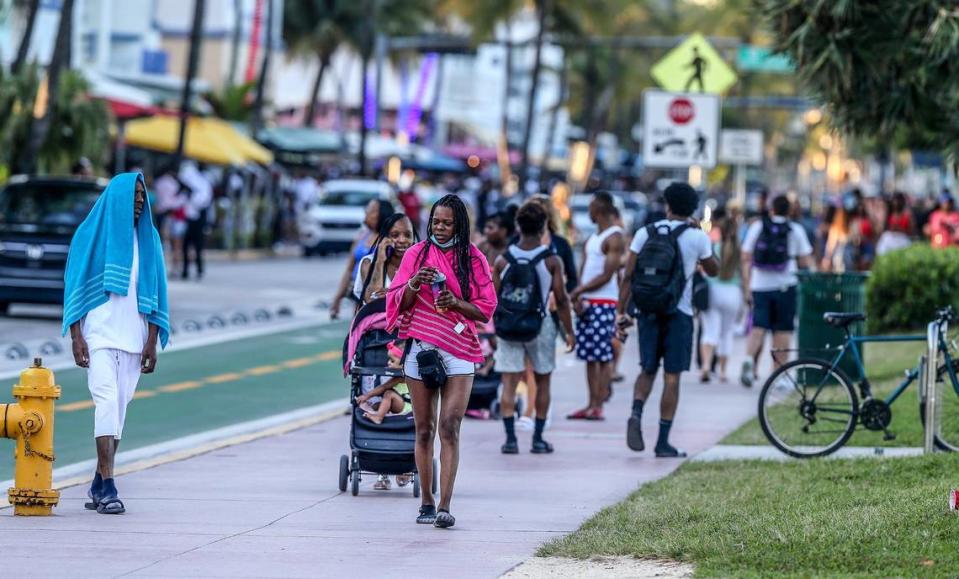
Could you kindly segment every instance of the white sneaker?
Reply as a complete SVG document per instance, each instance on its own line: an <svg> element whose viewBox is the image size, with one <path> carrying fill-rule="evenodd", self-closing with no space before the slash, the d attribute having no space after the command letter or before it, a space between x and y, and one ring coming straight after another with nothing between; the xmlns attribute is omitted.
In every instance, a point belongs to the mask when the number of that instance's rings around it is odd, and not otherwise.
<svg viewBox="0 0 959 579"><path fill-rule="evenodd" d="M534 420L527 416L521 416L515 423L515 429L522 431L533 431L535 425Z"/></svg>

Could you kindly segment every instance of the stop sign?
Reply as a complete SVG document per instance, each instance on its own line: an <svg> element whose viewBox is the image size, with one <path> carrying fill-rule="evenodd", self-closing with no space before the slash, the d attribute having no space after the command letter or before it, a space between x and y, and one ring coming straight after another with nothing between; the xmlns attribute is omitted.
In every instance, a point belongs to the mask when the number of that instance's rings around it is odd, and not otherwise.
<svg viewBox="0 0 959 579"><path fill-rule="evenodd" d="M695 114L693 103L687 98L683 97L677 97L669 105L668 113L671 120L678 125L685 125L694 118Z"/></svg>

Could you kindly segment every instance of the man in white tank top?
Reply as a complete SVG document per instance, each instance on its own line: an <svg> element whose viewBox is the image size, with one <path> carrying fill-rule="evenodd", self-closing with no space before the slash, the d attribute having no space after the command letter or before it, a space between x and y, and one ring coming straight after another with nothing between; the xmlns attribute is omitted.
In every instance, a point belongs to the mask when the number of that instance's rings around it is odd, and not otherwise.
<svg viewBox="0 0 959 579"><path fill-rule="evenodd" d="M534 262L540 295L534 297L541 307L542 323L536 338L524 342L500 338L495 354L495 370L502 373L503 385L501 404L506 440L500 450L505 454L517 454L519 451L514 422L516 388L526 368L526 359L530 359L536 384L535 400L531 401L535 408L535 424L531 452L538 454L553 453L553 446L542 437L551 400L551 374L555 368L557 325L547 311L550 292L554 295L557 315L563 328L567 351L572 353L575 343L569 301L565 288L565 278L562 260L550 251L549 246L541 244L548 217L542 207L535 203L526 202L517 212L516 221L521 236L518 243L509 246L506 251L517 263ZM500 294L503 289L503 281L511 266L507 257L501 254L494 263L493 279L501 305L511 302ZM521 291L519 296L529 296L529 291ZM530 304L524 298L521 303Z"/></svg>
<svg viewBox="0 0 959 579"><path fill-rule="evenodd" d="M625 240L622 228L615 224L617 213L612 196L604 191L595 194L589 206L590 219L597 225L597 232L588 239L584 248L584 257L580 278L582 284L569 294L577 315L577 356L587 364L587 378L589 393L587 406L568 415L567 419L603 420L603 405L609 394L609 386L612 378L614 357L612 341L615 334L616 309L619 296L617 273L620 267L625 247Z"/></svg>

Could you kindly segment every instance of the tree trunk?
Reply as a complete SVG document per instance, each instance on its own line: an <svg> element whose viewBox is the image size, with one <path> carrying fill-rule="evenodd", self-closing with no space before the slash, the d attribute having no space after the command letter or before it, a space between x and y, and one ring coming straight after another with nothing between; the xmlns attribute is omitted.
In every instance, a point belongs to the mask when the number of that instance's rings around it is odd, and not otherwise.
<svg viewBox="0 0 959 579"><path fill-rule="evenodd" d="M364 50L361 56L361 84L362 88L361 99L361 103L359 115L360 121L360 140L357 160L359 165L359 174L365 177L367 168L366 147L367 136L366 121L366 109L368 105L368 79L367 71L370 58L369 50Z"/></svg>
<svg viewBox="0 0 959 579"><path fill-rule="evenodd" d="M542 45L544 40L549 0L537 0L536 4L539 12L538 16L539 26L535 42L534 64L531 76L531 85L528 97L526 116L526 120L522 145L522 153L520 173L520 191L524 190L526 180L529 167L529 147L534 121L536 97L538 86L538 78L541 68Z"/></svg>
<svg viewBox="0 0 959 579"><path fill-rule="evenodd" d="M263 125L263 110L265 88L272 56L273 46L274 14L275 0L268 0L267 9L266 30L264 48L264 56L261 64L261 68L257 85L251 124L251 136L255 137Z"/></svg>
<svg viewBox="0 0 959 579"><path fill-rule="evenodd" d="M322 83L325 73L330 61L330 57L325 53L319 54L319 68L311 93L310 99L303 122L303 127L312 127L314 122L319 97Z"/></svg>
<svg viewBox="0 0 959 579"><path fill-rule="evenodd" d="M18 73L28 58L29 50L34 30L40 0L29 0L27 16L24 33L21 39L15 59L11 66L12 73Z"/></svg>
<svg viewBox="0 0 959 579"><path fill-rule="evenodd" d="M187 123L190 115L190 105L192 98L192 83L197 71L203 36L203 22L205 10L205 0L194 0L194 11L190 39L190 46L188 60L188 65L185 78L180 109L180 123L177 150L174 161L178 167L182 161L185 144Z"/></svg>
<svg viewBox="0 0 959 579"><path fill-rule="evenodd" d="M233 85L237 84L237 76L239 64L239 58L240 48L242 41L242 0L233 0L234 20L234 28L231 43L231 53L229 69L228 84Z"/></svg>
<svg viewBox="0 0 959 579"><path fill-rule="evenodd" d="M42 117L32 122L27 143L22 151L18 167L18 172L31 175L37 171L39 152L55 119L59 92L59 83L62 71L69 63L70 46L72 39L72 25L74 0L64 0L62 6L55 46L47 72L47 107Z"/></svg>

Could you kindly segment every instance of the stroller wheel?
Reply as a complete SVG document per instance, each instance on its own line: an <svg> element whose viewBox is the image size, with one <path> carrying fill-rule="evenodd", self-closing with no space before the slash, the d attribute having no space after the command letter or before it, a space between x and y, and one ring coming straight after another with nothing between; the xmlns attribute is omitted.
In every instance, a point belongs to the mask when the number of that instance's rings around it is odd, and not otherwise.
<svg viewBox="0 0 959 579"><path fill-rule="evenodd" d="M421 494L420 479L417 473L413 478L412 485L412 489L414 498L419 498Z"/></svg>
<svg viewBox="0 0 959 579"><path fill-rule="evenodd" d="M359 486L361 479L360 472L358 469L352 471L351 480L352 484L351 489L351 493L353 496L357 496L359 492Z"/></svg>
<svg viewBox="0 0 959 579"><path fill-rule="evenodd" d="M339 490L344 493L347 489L349 475L349 457L341 454L339 468Z"/></svg>
<svg viewBox="0 0 959 579"><path fill-rule="evenodd" d="M432 473L431 490L434 495L438 492L439 468L439 464L437 459L433 457L432 466Z"/></svg>

